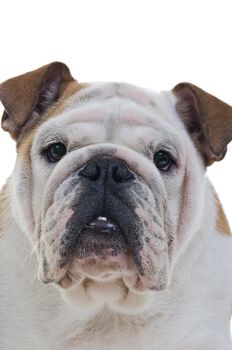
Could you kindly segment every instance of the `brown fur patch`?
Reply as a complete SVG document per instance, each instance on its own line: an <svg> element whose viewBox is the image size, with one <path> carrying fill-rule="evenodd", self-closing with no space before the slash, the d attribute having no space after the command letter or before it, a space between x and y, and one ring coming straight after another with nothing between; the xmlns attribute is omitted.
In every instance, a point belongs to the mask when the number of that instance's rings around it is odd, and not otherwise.
<svg viewBox="0 0 232 350"><path fill-rule="evenodd" d="M229 223L224 212L222 205L217 195L218 194L215 194L217 210L217 220L216 222L217 226L217 230L218 229L220 233L231 236L232 234L229 224Z"/></svg>
<svg viewBox="0 0 232 350"><path fill-rule="evenodd" d="M56 100L56 99L70 81L71 82L75 80L71 75L69 68L61 62L53 62L49 64L41 67L40 68L7 80L0 85L0 98L5 110L2 119L2 128L10 133L13 139L19 141L27 130L34 124L34 119L38 118L40 113L50 104ZM35 110L37 113L33 113Z"/></svg>
<svg viewBox="0 0 232 350"><path fill-rule="evenodd" d="M78 83L77 81L73 81L69 83L62 92L62 94L57 102L50 107L46 113L41 119L41 121L44 121L55 115L61 114L64 109L68 106L69 100L69 99L82 89L88 87L88 84L86 83Z"/></svg>
<svg viewBox="0 0 232 350"><path fill-rule="evenodd" d="M39 126L46 121L56 115L60 115L68 105L69 101L69 99L82 89L87 87L89 85L85 83L79 83L75 81L69 83L63 91L61 96L58 101L47 110L46 114L45 114L41 117L33 128L29 131L27 133L22 140L17 146L17 150L20 155L21 156L29 162L30 162L30 151L34 136Z"/></svg>
<svg viewBox="0 0 232 350"><path fill-rule="evenodd" d="M220 161L225 155L228 143L232 140L232 106L231 106L192 84L188 83L180 83L174 87L173 92L177 96L178 100L176 104L176 109L190 134L206 165L211 165L215 160Z"/></svg>

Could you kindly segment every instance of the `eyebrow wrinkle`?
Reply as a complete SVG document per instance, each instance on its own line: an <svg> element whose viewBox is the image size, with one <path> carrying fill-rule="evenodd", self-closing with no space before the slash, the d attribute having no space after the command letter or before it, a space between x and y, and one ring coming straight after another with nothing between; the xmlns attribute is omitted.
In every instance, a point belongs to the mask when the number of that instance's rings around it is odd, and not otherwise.
<svg viewBox="0 0 232 350"><path fill-rule="evenodd" d="M120 106L118 103L112 110L108 116L105 120L106 137L106 141L108 142L113 139L113 137L115 134L120 124L119 122L120 116Z"/></svg>

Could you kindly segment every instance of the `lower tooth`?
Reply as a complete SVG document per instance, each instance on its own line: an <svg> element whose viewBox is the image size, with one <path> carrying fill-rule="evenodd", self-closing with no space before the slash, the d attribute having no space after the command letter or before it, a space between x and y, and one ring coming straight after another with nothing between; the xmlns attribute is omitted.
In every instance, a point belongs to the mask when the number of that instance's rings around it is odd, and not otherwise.
<svg viewBox="0 0 232 350"><path fill-rule="evenodd" d="M102 221L107 221L107 218L105 217L99 216L97 219L97 220Z"/></svg>

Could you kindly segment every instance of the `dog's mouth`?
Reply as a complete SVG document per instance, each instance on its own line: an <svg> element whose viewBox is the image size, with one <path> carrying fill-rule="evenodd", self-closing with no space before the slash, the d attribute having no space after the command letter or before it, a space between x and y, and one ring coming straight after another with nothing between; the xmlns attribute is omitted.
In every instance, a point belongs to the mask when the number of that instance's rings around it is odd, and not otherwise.
<svg viewBox="0 0 232 350"><path fill-rule="evenodd" d="M92 280L104 282L121 278L128 275L128 271L132 269L132 252L124 231L117 223L108 216L100 215L84 224L82 229L79 233L75 248L70 257L64 268L67 272L64 277L58 281L58 284L65 289L76 283L80 283L86 280Z"/></svg>
<svg viewBox="0 0 232 350"><path fill-rule="evenodd" d="M93 220L89 223L86 226L87 230L88 228L96 230L94 229L105 231L109 231L114 230L112 231L120 230L118 225L108 218L109 217L103 216L99 216L94 220Z"/></svg>
<svg viewBox="0 0 232 350"><path fill-rule="evenodd" d="M119 217L103 213L99 213L89 220L85 218L81 221L74 218L72 228L67 235L67 246L65 246L65 241L63 238L58 261L56 265L53 269L56 273L54 282L66 289L83 283L87 280L97 281L97 283L108 282L122 279L127 287L132 285L137 287L138 274L143 275L142 267L139 258L139 251L136 253L136 247L140 245L136 239L136 235L132 232L128 233L127 229L128 225L120 221L121 217ZM75 225L77 230L75 233L75 226L74 222L79 223ZM138 283L142 289L141 283Z"/></svg>
<svg viewBox="0 0 232 350"><path fill-rule="evenodd" d="M88 257L93 255L101 257L102 259L106 258L110 256L115 256L126 251L128 248L128 243L122 229L120 228L118 224L113 221L108 217L104 216L98 216L97 218L92 220L85 225L79 236L78 243L75 250L74 255L80 259Z"/></svg>
<svg viewBox="0 0 232 350"><path fill-rule="evenodd" d="M73 178L69 178L66 183L57 190L55 200L46 210L41 226L41 246L42 268L41 278L45 283L54 282L66 288L72 285L66 276L71 276L74 283L80 282L87 278L97 281L118 279L122 278L126 285L137 290L162 289L164 284L166 264L166 243L164 233L154 221L155 215L152 215L151 206L145 209L146 204L144 200L137 203L137 196L135 189L127 191L124 183L115 189L108 186L106 189L98 184L92 183L82 191L75 191L76 182L74 182L74 190L71 185ZM67 188L70 188L71 198L67 195ZM59 199L62 198L63 204Z"/></svg>
<svg viewBox="0 0 232 350"><path fill-rule="evenodd" d="M117 224L108 217L104 216L98 216L97 218L92 220L86 224L82 232L83 236L84 235L89 232L93 232L97 235L106 234L110 235L112 234L120 236L122 235L122 231L118 224Z"/></svg>

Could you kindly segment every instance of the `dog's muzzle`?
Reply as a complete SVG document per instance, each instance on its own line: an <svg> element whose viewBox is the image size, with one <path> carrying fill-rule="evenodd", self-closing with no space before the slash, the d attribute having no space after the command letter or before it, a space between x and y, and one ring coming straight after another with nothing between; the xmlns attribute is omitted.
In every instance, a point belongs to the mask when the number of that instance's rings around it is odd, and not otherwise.
<svg viewBox="0 0 232 350"><path fill-rule="evenodd" d="M77 174L80 182L83 194L77 203L73 203L72 208L76 214L72 216L67 224L67 231L62 240L60 253L63 258L60 266L62 267L66 264L68 259L73 255L81 259L90 256L95 255L105 259L107 255L117 255L125 252L130 246L130 237L133 233L132 226L137 222L133 209L132 200L128 192L128 188L132 186L135 179L135 175L129 168L125 162L119 159L103 157L96 157L88 162ZM130 226L130 234L128 231L128 226Z"/></svg>
<svg viewBox="0 0 232 350"><path fill-rule="evenodd" d="M139 274L147 288L153 289L156 284L154 275L163 273L163 262L160 263L156 271L153 265L159 257L160 250L165 251L166 247L165 237L162 236L160 225L154 222L155 218L154 199L148 187L124 160L108 156L97 156L91 158L87 163L64 179L54 192L52 203L46 211L42 225L42 238L52 254L44 254L48 264L53 272L52 280L57 281L69 270L75 275L77 271L90 277L95 277L100 274L108 272L113 273L117 272L123 273L134 270ZM164 286L161 280L160 285L157 290ZM151 230L156 230L154 238ZM158 243L156 247L155 239Z"/></svg>

